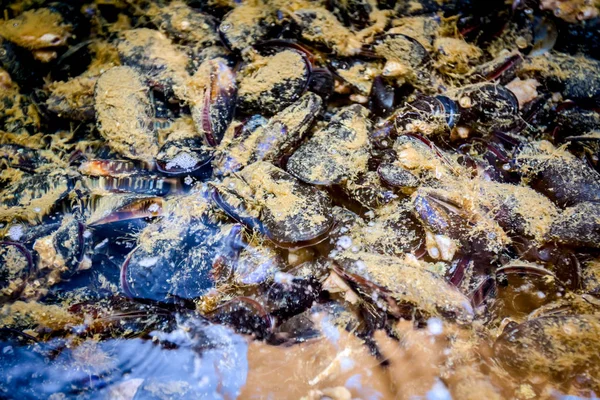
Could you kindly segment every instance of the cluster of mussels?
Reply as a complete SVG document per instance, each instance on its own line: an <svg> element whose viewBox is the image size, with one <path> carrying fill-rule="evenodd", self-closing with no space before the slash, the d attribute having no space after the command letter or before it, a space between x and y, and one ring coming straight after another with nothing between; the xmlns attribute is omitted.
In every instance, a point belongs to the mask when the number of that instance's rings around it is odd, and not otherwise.
<svg viewBox="0 0 600 400"><path fill-rule="evenodd" d="M0 397L148 399L177 398L303 398L307 399L394 398L558 398L563 395L595 396L600 390L600 3L596 0L197 0L0 1L0 223Z"/></svg>

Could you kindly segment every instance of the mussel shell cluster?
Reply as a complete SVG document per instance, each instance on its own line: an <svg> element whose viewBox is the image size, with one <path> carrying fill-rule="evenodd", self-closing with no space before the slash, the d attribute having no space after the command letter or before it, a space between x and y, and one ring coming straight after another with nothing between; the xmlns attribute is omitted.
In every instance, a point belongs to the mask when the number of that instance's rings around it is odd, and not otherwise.
<svg viewBox="0 0 600 400"><path fill-rule="evenodd" d="M409 398L466 398L470 387L481 398L530 398L568 395L590 397L600 392L600 160L600 4L581 0L482 1L308 0L183 1L143 0L73 2L0 0L0 314L0 397L155 398L250 398L279 396L258 373L268 357L294 365L306 353L315 369L296 367L289 391L299 398L356 398L405 396ZM397 374L415 350L418 365L415 374Z"/></svg>

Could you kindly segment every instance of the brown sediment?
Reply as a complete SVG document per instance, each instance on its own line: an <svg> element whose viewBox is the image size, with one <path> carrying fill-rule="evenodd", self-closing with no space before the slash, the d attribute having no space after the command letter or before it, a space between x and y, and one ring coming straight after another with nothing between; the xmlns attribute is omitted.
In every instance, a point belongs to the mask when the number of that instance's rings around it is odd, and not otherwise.
<svg viewBox="0 0 600 400"><path fill-rule="evenodd" d="M291 398L319 399L327 393L347 393L351 396L361 398L376 393L384 398L392 398L389 383L384 370L377 367L379 363L364 347L361 340L344 331L333 328L340 338L334 341L327 338L316 339L290 347L276 347L267 345L261 342L251 342L248 351L249 375L240 395L241 400L261 397L268 393L284 393ZM348 379L354 376L361 383L352 387L347 386ZM327 320L323 324L331 324Z"/></svg>
<svg viewBox="0 0 600 400"><path fill-rule="evenodd" d="M522 108L527 103L535 99L538 95L536 89L540 84L537 80L533 79L527 79L523 80L516 78L507 84L506 88L512 91L515 95L519 103L519 107Z"/></svg>

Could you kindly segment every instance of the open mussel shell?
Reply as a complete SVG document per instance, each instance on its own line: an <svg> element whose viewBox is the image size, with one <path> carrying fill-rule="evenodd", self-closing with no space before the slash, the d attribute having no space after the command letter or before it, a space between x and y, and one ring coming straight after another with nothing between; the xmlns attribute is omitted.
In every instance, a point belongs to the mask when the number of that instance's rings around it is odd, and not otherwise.
<svg viewBox="0 0 600 400"><path fill-rule="evenodd" d="M0 304L15 298L19 296L25 285L28 277L33 271L34 267L32 255L26 247L19 243L6 241L0 241Z"/></svg>
<svg viewBox="0 0 600 400"><path fill-rule="evenodd" d="M237 88L234 73L225 60L220 58L208 60L201 64L196 72L189 81L187 86L191 113L197 130L201 135L205 143L213 148L219 145L233 117L235 109Z"/></svg>
<svg viewBox="0 0 600 400"><path fill-rule="evenodd" d="M167 142L160 150L156 158L156 164L159 171L169 175L191 175L203 177L208 177L212 174L211 162L214 156L214 152L202 146L195 139L190 138L177 141Z"/></svg>
<svg viewBox="0 0 600 400"><path fill-rule="evenodd" d="M160 197L144 196L125 194L112 194L108 196L92 196L89 201L89 207L92 214L88 217L87 224L88 228L94 232L94 235L100 238L109 238L124 237L132 231L140 230L147 225L150 220L163 214L164 208L164 200ZM110 244L114 245L114 239Z"/></svg>
<svg viewBox="0 0 600 400"><path fill-rule="evenodd" d="M173 177L168 177L148 171L144 169L134 162L126 160L95 159L83 162L79 168L84 180L90 189L102 192L129 193L137 193L147 195L165 195L176 191L181 187L180 181Z"/></svg>

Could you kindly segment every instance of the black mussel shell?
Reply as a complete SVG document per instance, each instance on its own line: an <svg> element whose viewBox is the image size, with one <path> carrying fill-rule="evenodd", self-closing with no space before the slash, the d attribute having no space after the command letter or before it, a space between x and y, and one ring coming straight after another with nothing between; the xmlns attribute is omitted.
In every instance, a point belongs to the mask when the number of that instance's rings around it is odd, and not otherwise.
<svg viewBox="0 0 600 400"><path fill-rule="evenodd" d="M26 283L28 276L33 272L34 268L33 259L31 253L22 244L14 242L0 241L0 304L17 297L23 289Z"/></svg>
<svg viewBox="0 0 600 400"><path fill-rule="evenodd" d="M226 303L207 315L208 319L213 322L220 323L232 326L237 332L245 334L253 335L258 339L265 339L271 334L273 322L263 306L256 301L246 297L239 297Z"/></svg>
<svg viewBox="0 0 600 400"><path fill-rule="evenodd" d="M212 174L211 162L215 152L202 146L196 139L190 138L177 141L167 142L160 150L156 158L157 169L161 172L170 175L191 175L203 177L208 177Z"/></svg>
<svg viewBox="0 0 600 400"><path fill-rule="evenodd" d="M300 313L311 307L312 303L317 299L321 290L321 284L317 279L311 276L305 277L297 277L287 274L275 275L282 278L272 284L267 292L267 306L271 314L280 319L285 319Z"/></svg>

